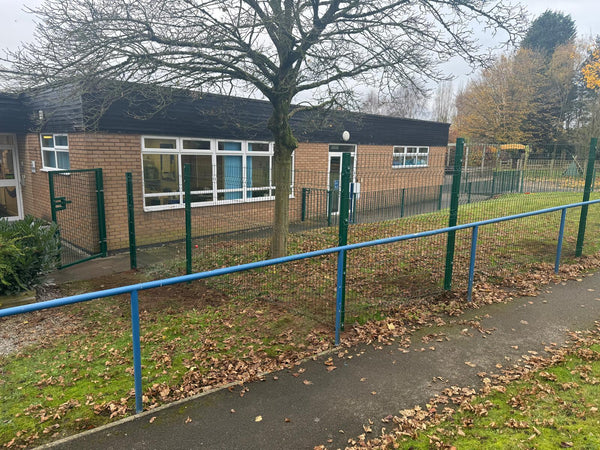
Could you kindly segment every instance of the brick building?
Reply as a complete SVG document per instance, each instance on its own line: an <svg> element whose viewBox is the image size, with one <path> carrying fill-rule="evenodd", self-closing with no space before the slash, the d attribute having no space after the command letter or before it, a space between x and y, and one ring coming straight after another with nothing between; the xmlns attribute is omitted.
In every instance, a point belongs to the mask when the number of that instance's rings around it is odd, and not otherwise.
<svg viewBox="0 0 600 450"><path fill-rule="evenodd" d="M101 168L103 176L106 240L108 251L125 248L128 244L127 200L124 173L132 172L138 243L147 244L163 241L170 230L179 230L184 226L183 165L190 164L192 171L192 205L194 217L202 218L203 233L218 233L223 223L234 222L240 227L252 227L259 218L266 224L271 222L274 194L272 183L273 143L266 125L271 109L267 101L169 90L169 99L134 90L106 103L101 92L79 93L76 88L42 89L22 95L0 94L0 218L17 219L29 214L51 219L49 177L67 186L77 184L75 173L80 169ZM343 151L353 154L353 180L363 192L375 190L384 179L387 187L413 187L425 182L438 185L443 183L443 161L450 124L337 111L299 111L290 120L299 145L294 154L294 171L290 210L292 222L300 216L300 188L307 187L332 191L339 189L340 162ZM87 212L76 210L67 199L65 206L78 232L86 228ZM377 176L361 176L367 167L378 172ZM50 177L51 172L67 169L72 172ZM349 131L349 139L343 140L343 131ZM329 205L334 213L337 206Z"/></svg>

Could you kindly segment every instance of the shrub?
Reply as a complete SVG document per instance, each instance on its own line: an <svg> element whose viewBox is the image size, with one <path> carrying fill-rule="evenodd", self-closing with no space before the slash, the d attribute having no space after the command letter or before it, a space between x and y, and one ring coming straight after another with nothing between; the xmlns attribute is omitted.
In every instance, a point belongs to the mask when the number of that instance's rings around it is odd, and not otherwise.
<svg viewBox="0 0 600 450"><path fill-rule="evenodd" d="M14 222L0 221L0 294L9 294L30 288L38 282L40 276L54 269L57 265L59 252L59 244L56 225L27 215L23 220Z"/></svg>

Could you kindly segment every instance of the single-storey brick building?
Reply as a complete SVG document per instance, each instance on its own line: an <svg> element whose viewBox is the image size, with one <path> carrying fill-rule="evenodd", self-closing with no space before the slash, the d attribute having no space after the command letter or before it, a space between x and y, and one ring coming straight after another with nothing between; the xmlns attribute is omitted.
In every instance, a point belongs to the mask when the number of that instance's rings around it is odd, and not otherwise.
<svg viewBox="0 0 600 450"><path fill-rule="evenodd" d="M49 179L49 172L67 169L73 171L60 176L61 184L75 183L74 173L79 169L102 168L107 248L111 252L128 246L127 197L125 187L125 172L133 173L138 243L158 242L160 233L175 227L183 227L184 204L182 174L184 164L190 164L192 171L192 206L194 216L203 217L205 230L231 220L244 221L248 209L263 209L265 219L272 214L274 191L272 183L273 142L266 124L272 108L267 101L172 90L160 106L150 93L140 94L130 93L105 105L101 93L78 93L76 89L49 88L18 95L0 93L0 216L12 220L31 214L47 219L51 218ZM442 168L450 124L337 111L319 112L298 111L290 120L299 144L294 155L294 173L290 207L291 221L296 220L300 213L300 187L338 189L342 151L353 153L354 181L362 182L362 191L377 189L377 178L356 179L362 164L379 164L382 172L398 186L407 186L407 173L426 173L433 167ZM72 212L77 228L85 228L86 211L79 211L80 219ZM58 204L68 210L70 199L59 200ZM351 135L346 142L341 138L345 130ZM440 185L444 171L439 171Z"/></svg>

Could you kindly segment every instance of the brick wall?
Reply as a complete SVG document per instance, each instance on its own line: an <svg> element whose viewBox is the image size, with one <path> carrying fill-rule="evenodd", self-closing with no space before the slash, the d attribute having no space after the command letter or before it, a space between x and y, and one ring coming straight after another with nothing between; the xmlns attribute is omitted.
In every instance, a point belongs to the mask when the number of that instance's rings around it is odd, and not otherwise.
<svg viewBox="0 0 600 450"><path fill-rule="evenodd" d="M104 194L108 251L128 248L128 224L125 173L132 172L134 183L134 195L137 245L152 244L184 238L185 228L184 209L144 212L142 194L141 136L99 133L69 133L69 145L71 169L103 168ZM445 148L431 148L430 153L430 168L416 169L392 169L392 146L357 146L358 180L364 183L361 190L395 187L410 187L434 181L439 184L443 179L443 161ZM273 200L256 202L192 208L194 235L208 235L270 225L273 217ZM41 170L42 165L39 135L30 134L18 137L23 187L24 212L50 220L48 173ZM294 198L290 199L290 221L299 220L301 204L301 187L327 189L329 152L328 144L300 143L295 155L295 182ZM379 155L384 164L379 170L379 176L368 176L370 168L361 166L363 159L360 155ZM31 161L35 161L36 173L31 172ZM364 158L365 164L372 160ZM437 168L434 174L432 167Z"/></svg>

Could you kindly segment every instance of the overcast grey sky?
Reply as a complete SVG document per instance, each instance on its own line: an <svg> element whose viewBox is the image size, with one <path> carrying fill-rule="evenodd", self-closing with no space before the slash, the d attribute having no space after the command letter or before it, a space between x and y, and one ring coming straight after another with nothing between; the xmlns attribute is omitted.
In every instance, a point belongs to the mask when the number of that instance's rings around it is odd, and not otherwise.
<svg viewBox="0 0 600 450"><path fill-rule="evenodd" d="M525 4L533 19L547 9L569 13L576 23L580 37L586 37L600 34L600 0L524 0L520 3ZM34 17L22 11L25 6L34 7L40 5L43 0L0 0L0 16L3 22L0 28L0 50L8 48L13 50L17 48L21 42L26 42L32 39L34 27ZM447 66L448 71L461 78L470 71L463 63L455 61ZM486 41L484 36L481 41Z"/></svg>

